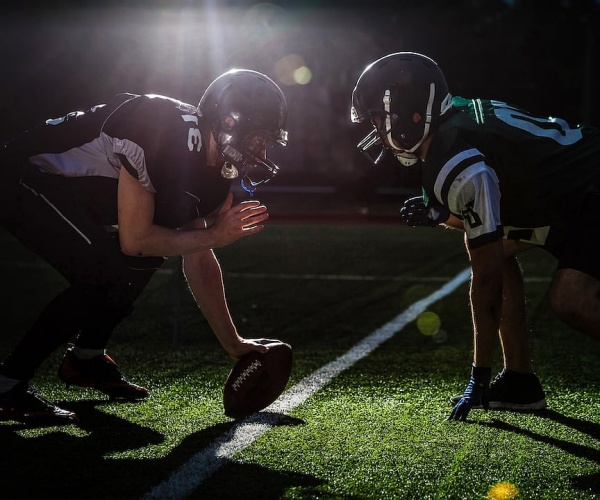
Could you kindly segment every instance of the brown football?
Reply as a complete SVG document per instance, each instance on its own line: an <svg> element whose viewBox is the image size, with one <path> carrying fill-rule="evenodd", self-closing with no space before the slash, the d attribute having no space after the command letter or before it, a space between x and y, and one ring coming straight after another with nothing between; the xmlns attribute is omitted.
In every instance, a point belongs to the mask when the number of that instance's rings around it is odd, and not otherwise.
<svg viewBox="0 0 600 500"><path fill-rule="evenodd" d="M269 351L265 353L252 352L242 357L235 363L226 380L223 395L224 415L235 418L243 417L266 408L278 398L285 388L290 377L292 366L292 349L289 344L276 340L270 340L264 339L262 343L269 346Z"/></svg>

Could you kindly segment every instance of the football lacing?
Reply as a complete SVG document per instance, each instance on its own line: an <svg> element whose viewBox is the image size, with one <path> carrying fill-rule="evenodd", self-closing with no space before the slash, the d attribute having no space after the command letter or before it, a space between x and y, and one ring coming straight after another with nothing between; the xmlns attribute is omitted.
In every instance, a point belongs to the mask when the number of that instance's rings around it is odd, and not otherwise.
<svg viewBox="0 0 600 500"><path fill-rule="evenodd" d="M245 379L249 377L251 373L261 366L261 362L257 359L252 362L236 379L232 385L233 391L237 391Z"/></svg>

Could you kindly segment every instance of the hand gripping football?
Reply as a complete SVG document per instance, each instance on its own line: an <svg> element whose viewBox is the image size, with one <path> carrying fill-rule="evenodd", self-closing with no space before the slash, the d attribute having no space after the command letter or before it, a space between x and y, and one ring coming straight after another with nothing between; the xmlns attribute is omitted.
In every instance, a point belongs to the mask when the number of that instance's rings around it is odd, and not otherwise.
<svg viewBox="0 0 600 500"><path fill-rule="evenodd" d="M277 399L285 388L290 377L292 365L292 349L290 345L280 341L264 339L260 342L269 346L269 351L265 353L252 352L244 356L237 361L230 372L225 383L223 396L224 414L234 418L242 417L264 409Z"/></svg>

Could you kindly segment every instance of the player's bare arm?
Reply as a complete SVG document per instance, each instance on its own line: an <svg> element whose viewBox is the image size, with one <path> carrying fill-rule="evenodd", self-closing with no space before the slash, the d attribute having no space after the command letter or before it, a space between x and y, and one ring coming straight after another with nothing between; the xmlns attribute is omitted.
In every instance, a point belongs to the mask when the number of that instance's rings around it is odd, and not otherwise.
<svg viewBox="0 0 600 500"><path fill-rule="evenodd" d="M256 340L243 338L239 335L231 317L227 304L223 284L221 268L212 250L183 255L183 270L189 287L195 300L218 340L223 347L234 360L252 351L265 352L269 349Z"/></svg>
<svg viewBox="0 0 600 500"><path fill-rule="evenodd" d="M154 195L148 191L131 175L125 169L121 169L118 188L119 235L122 251L128 255L139 256L175 256L222 247L232 243L238 239L255 233L263 229L262 222L268 218L267 208L255 200L232 206L233 197L230 193L218 212L214 224L209 228L198 228L182 230L174 230L154 224Z"/></svg>
<svg viewBox="0 0 600 500"><path fill-rule="evenodd" d="M464 231L464 222L453 214L450 214L449 218L445 221L442 225L449 228L456 229Z"/></svg>
<svg viewBox="0 0 600 500"><path fill-rule="evenodd" d="M504 367L522 373L532 372L533 368L528 346L528 334L526 317L524 284L520 265L516 257L517 254L535 247L536 246L529 243L503 239L503 293L502 314L499 332L504 354ZM444 226L455 229L464 230L464 223L454 215L450 215ZM467 250L468 252L468 240L466 240Z"/></svg>
<svg viewBox="0 0 600 500"><path fill-rule="evenodd" d="M503 269L504 257L502 240L498 239L494 242L483 245L479 247L469 249L469 256L471 261L472 271L470 294L474 332L474 365L488 367L492 365L492 350L499 330L502 311L503 289Z"/></svg>
<svg viewBox="0 0 600 500"><path fill-rule="evenodd" d="M504 365L507 369L522 373L533 372L533 367L528 345L529 341L526 310L525 305L525 291L521 267L515 255L506 255L506 249L503 268L503 296L502 315L500 327L500 332L504 361ZM505 250L507 245L505 240Z"/></svg>

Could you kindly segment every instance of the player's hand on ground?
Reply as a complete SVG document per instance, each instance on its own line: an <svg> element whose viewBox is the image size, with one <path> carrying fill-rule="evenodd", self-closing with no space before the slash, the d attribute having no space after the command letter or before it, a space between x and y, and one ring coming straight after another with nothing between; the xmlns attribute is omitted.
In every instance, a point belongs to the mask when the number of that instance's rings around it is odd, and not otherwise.
<svg viewBox="0 0 600 500"><path fill-rule="evenodd" d="M489 398L488 391L491 374L491 368L487 367L477 367L473 366L470 379L462 397L454 407L448 419L451 420L465 421L471 409L475 406L480 406L487 410L489 407Z"/></svg>
<svg viewBox="0 0 600 500"><path fill-rule="evenodd" d="M414 227L425 226L434 227L448 220L450 213L448 209L442 205L426 206L422 196L406 199L403 207L400 210L401 217L409 226Z"/></svg>
<svg viewBox="0 0 600 500"><path fill-rule="evenodd" d="M230 192L225 201L221 207L211 228L214 234L215 241L214 248L220 248L228 245L243 237L253 234L262 230L264 226L261 223L270 217L266 207L257 200L248 200L236 205L232 206L233 196Z"/></svg>

